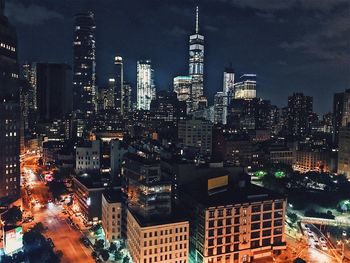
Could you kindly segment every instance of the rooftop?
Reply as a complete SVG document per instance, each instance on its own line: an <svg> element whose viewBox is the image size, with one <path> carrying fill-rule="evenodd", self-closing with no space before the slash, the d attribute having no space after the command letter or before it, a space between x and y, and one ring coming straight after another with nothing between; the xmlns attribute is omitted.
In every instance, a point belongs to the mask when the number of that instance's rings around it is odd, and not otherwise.
<svg viewBox="0 0 350 263"><path fill-rule="evenodd" d="M122 193L121 189L109 189L105 191L104 191L103 195L108 203L120 203L122 200L123 193Z"/></svg>
<svg viewBox="0 0 350 263"><path fill-rule="evenodd" d="M136 213L129 209L129 213L130 212L141 227L149 227L161 225L172 224L177 223L184 222L188 221L188 217L187 214L184 209L183 209L179 207L175 207L174 209L173 207L171 214L162 216L157 215L159 216L144 217Z"/></svg>
<svg viewBox="0 0 350 263"><path fill-rule="evenodd" d="M180 191L180 194L187 195L194 199L198 203L206 207L220 206L225 205L247 203L270 200L281 199L287 198L284 195L276 193L262 187L260 187L250 183L248 183L243 187L238 187L238 185L230 185L226 188L219 189L213 194L209 194L207 190L203 184L192 184L184 186Z"/></svg>

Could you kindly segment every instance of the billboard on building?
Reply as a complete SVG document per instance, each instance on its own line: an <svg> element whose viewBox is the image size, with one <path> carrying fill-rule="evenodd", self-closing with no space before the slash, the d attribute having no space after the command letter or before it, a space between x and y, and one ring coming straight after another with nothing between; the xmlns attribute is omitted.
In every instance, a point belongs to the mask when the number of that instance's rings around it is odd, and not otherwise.
<svg viewBox="0 0 350 263"><path fill-rule="evenodd" d="M10 227L4 227L3 235L4 239L4 248L5 254L11 254L20 249L23 247L23 230L21 226L12 226Z"/></svg>

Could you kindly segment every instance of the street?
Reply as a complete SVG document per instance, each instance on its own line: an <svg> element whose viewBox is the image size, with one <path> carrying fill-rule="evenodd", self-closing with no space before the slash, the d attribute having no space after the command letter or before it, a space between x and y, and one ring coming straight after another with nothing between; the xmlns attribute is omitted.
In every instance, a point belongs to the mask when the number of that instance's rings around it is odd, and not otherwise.
<svg viewBox="0 0 350 263"><path fill-rule="evenodd" d="M22 192L30 192L30 198L23 200L30 200L30 203L24 204L24 207L32 207L24 214L31 214L35 219L31 222L23 224L24 231L28 231L29 228L33 227L36 223L41 222L47 229L44 234L46 238L51 238L55 246L54 248L57 252L59 250L63 252L62 262L94 262L91 256L91 250L83 245L80 240L82 233L78 230L72 227L66 220L68 216L62 213L62 205L51 202L48 202L50 198L50 194L47 187L44 182L40 181L39 177L36 173L35 161L33 164L34 157L30 156L28 159L28 166L26 163L26 158L23 158L23 162L28 190L23 189Z"/></svg>

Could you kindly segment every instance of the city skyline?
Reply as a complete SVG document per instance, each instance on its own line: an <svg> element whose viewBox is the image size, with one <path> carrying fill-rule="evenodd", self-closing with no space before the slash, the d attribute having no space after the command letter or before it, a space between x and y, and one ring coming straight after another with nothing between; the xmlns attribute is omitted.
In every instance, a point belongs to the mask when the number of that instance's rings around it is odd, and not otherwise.
<svg viewBox="0 0 350 263"><path fill-rule="evenodd" d="M337 263L350 262L350 87L348 83L350 23L346 14L350 6L349 0L175 0L118 0L62 0L52 5L51 0L0 0L0 159L0 263L7 263L100 263L104 262L129 263L295 263L318 262ZM322 115L317 113L330 107L332 111Z"/></svg>
<svg viewBox="0 0 350 263"><path fill-rule="evenodd" d="M284 107L287 103L287 97L294 92L303 92L307 95L314 96L314 106L317 113L330 112L332 103L328 98L335 92L343 91L350 82L349 71L349 39L346 34L349 29L347 11L350 5L345 1L322 1L318 4L295 1L273 4L272 0L261 6L258 1L208 1L199 2L200 16L200 27L206 39L205 76L205 92L211 105L214 94L222 89L222 73L231 61L238 77L242 73L253 73L258 75L257 96L271 100L273 104ZM95 13L96 22L97 83L101 86L113 75L113 58L120 54L124 59L125 79L131 83L136 91L136 60L150 58L156 73L156 89L170 89L173 77L186 74L188 57L188 38L194 31L196 1L177 1L176 3L155 1L131 1L127 3L117 3L110 1L105 1L98 6L95 1L84 2L78 1L69 4L69 11L64 10L69 2L63 1L50 6L48 1L7 1L6 14L18 30L20 60L66 63L72 64L71 58L73 33L72 27L74 13L90 10ZM125 16L127 10L135 10L133 17ZM138 39L143 39L143 46L138 49ZM259 43L259 49L254 48Z"/></svg>

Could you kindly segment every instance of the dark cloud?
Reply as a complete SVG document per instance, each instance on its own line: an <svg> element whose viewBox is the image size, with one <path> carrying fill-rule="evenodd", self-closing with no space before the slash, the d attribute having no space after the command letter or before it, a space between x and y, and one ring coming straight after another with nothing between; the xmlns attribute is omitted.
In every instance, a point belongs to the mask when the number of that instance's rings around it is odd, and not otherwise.
<svg viewBox="0 0 350 263"><path fill-rule="evenodd" d="M304 9L310 10L329 11L334 7L340 4L347 3L347 0L262 0L220 0L226 2L238 7L251 8L267 12L284 10L289 9L293 7L300 7Z"/></svg>
<svg viewBox="0 0 350 263"><path fill-rule="evenodd" d="M28 25L39 25L44 23L52 19L57 19L62 20L64 19L63 15L53 10L48 9L47 7L33 4L25 5L17 1L11 1L6 4L6 15L13 21L17 23Z"/></svg>
<svg viewBox="0 0 350 263"><path fill-rule="evenodd" d="M349 39L350 31L350 17L346 11L345 14L339 15L336 16L322 24L321 29L306 34L299 40L288 42L283 42L280 46L288 51L298 51L303 53L310 54L316 58L323 60L329 60L338 62L343 63L349 63L350 57L350 37Z"/></svg>

